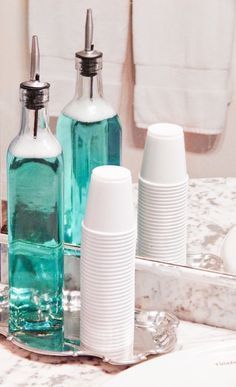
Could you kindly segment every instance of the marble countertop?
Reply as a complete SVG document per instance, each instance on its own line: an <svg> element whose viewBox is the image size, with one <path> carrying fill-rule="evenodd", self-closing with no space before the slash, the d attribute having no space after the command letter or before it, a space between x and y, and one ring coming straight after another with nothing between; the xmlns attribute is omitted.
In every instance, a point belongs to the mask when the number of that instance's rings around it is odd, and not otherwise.
<svg viewBox="0 0 236 387"><path fill-rule="evenodd" d="M128 367L114 366L102 362L95 358L91 359L86 357L80 358L70 358L43 356L34 354L18 348L0 336L0 385L8 387L21 387L36 386L59 387L101 387L107 381L123 370ZM178 342L176 350L187 350L193 348L202 348L206 345L222 342L236 343L236 332L231 331L188 322L181 322L178 331Z"/></svg>
<svg viewBox="0 0 236 387"><path fill-rule="evenodd" d="M0 336L0 385L12 387L45 386L71 387L75 386L86 387L99 387L127 367L109 365L96 358L68 358L37 355L15 347L11 342ZM205 251L217 253L226 232L236 221L236 179L193 179L190 183L190 191L188 233L188 249L192 251L199 251L204 247ZM192 348L201 348L205 345L221 341L232 343L236 338L236 332L188 322L181 322L178 331L178 342L176 350L186 350Z"/></svg>

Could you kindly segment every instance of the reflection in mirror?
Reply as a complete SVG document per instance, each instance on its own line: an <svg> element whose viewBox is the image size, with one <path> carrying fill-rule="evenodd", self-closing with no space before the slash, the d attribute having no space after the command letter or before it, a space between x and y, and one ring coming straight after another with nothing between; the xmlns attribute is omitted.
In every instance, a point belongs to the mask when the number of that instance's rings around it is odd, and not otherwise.
<svg viewBox="0 0 236 387"><path fill-rule="evenodd" d="M187 238L187 265L193 267L209 270L229 273L230 274L236 274L234 263L233 255L236 256L233 243L227 246L227 259L233 262L226 261L226 255L223 254L226 250L222 248L226 236L234 225L236 225L236 178L203 178L201 179L191 179L189 185L188 214L187 229L188 227ZM72 289L79 290L78 286L71 279L72 271L76 269L72 261L68 262L66 275L68 286ZM2 201L2 208L3 211L2 216L3 222L2 229L2 234L7 234L6 207L6 201ZM137 185L134 185L134 203L137 208ZM7 267L7 262L1 270L6 273ZM75 260L78 258L71 258Z"/></svg>

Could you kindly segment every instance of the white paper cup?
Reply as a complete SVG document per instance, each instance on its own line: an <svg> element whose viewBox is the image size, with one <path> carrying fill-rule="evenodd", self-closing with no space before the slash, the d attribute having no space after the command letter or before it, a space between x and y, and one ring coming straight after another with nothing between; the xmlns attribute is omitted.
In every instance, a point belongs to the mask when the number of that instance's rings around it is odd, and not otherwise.
<svg viewBox="0 0 236 387"><path fill-rule="evenodd" d="M177 183L171 183L167 184L155 183L150 181L143 178L141 174L140 173L138 182L140 187L147 191L151 193L159 193L177 192L175 193L181 192L185 189L188 188L189 182L189 176L186 174L185 178Z"/></svg>
<svg viewBox="0 0 236 387"><path fill-rule="evenodd" d="M125 168L117 166L102 166L94 169L92 173L88 196L86 211L84 219L84 225L88 228L97 232L112 233L121 233L128 232L134 229L135 223L132 192L132 184L130 171Z"/></svg>
<svg viewBox="0 0 236 387"><path fill-rule="evenodd" d="M133 227L131 230L123 232L116 233L108 232L110 233L104 232L95 231L85 226L84 222L82 220L82 226L83 234L87 235L91 238L93 239L97 239L100 241L104 241L107 243L115 241L124 240L132 238L136 231L136 227L135 223Z"/></svg>
<svg viewBox="0 0 236 387"><path fill-rule="evenodd" d="M165 123L160 123L149 126L145 145L143 159L140 173L141 177L149 182L156 184L177 184L182 182L187 178L184 141L183 129L177 125Z"/></svg>

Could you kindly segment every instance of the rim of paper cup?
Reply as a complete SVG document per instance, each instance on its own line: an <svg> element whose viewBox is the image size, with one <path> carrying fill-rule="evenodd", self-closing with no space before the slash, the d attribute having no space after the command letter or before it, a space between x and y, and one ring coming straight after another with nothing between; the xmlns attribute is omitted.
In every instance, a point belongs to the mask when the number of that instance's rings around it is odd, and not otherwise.
<svg viewBox="0 0 236 387"><path fill-rule="evenodd" d="M104 262L104 259L103 258L107 259L110 258L119 259L120 262L127 262L127 260L131 259L133 255L133 251L135 250L135 243L132 248L132 251L130 248L130 251L119 252L109 251L106 252L102 250L101 251L95 250L97 249L92 249L87 246L84 246L82 250L81 255L84 255L92 258L94 257L97 261L101 258Z"/></svg>
<svg viewBox="0 0 236 387"><path fill-rule="evenodd" d="M144 183L144 181L140 178L138 183L138 187L139 191L141 189L146 192L154 193L155 194L162 193L166 193L166 194L174 192L176 193L186 191L188 191L189 186L188 181L188 180L185 182L181 184L173 186L169 185L170 186L164 185L158 185L149 183Z"/></svg>
<svg viewBox="0 0 236 387"><path fill-rule="evenodd" d="M117 275L121 275L123 271L124 274L124 268L126 267L121 268L113 267L110 268L106 267L102 267L102 268L99 272L97 269L97 273L105 280L108 274L109 276L115 273L114 272L115 270L116 274ZM90 275L92 269L93 269L92 265L90 265L89 268L83 269L83 274L84 278L85 278L87 274L89 278L92 279ZM132 269L132 267L127 268L127 272L130 276L131 275L133 270L133 273L135 269L134 265ZM101 283L98 281L94 282L97 283ZM82 274L82 271L81 272Z"/></svg>
<svg viewBox="0 0 236 387"><path fill-rule="evenodd" d="M89 312L85 311L87 319L90 323L90 325L94 330L96 329L94 325L95 319L99 324L103 322L104 320L104 324L107 325L112 322L110 321L115 319L114 318L114 316L112 316L106 320L103 315L103 320L101 315L97 315L98 319L94 318L94 313ZM133 320L127 323L126 323L129 328L133 328L131 327L134 326L134 318ZM124 324L124 316L120 316L122 317L118 320L120 325L121 324ZM116 328L116 326L117 320L114 322L113 320L113 324L110 327L110 329ZM87 320L82 327L87 330ZM122 331L125 332L125 329ZM118 327L117 329L119 329ZM96 317L96 314L95 315ZM94 329L93 327L94 326Z"/></svg>
<svg viewBox="0 0 236 387"><path fill-rule="evenodd" d="M139 256L142 257L153 259L160 261L160 262L173 263L177 264L178 260L183 259L183 258L185 255L184 251L183 254L169 254L165 256L163 254L154 252L146 251L140 251Z"/></svg>
<svg viewBox="0 0 236 387"><path fill-rule="evenodd" d="M151 230L146 227L145 228L140 225L138 229L137 235L139 235L140 233L149 234L153 235L153 237L157 237L166 238L178 236L182 234L186 233L186 227L180 227L176 229L176 227L172 229L163 229L161 226L160 229L155 228L154 230Z"/></svg>
<svg viewBox="0 0 236 387"><path fill-rule="evenodd" d="M91 331L89 331L85 330L83 339L84 339L84 343L89 343L91 344L87 347L93 348L93 353L97 352L99 347L99 352L101 352L101 355L108 357L106 354L109 353L117 353L117 356L123 350L124 346L122 343L123 341L127 346L127 341L134 343L133 342L133 338L130 338L131 335L129 333L125 334L125 331L118 334L118 332L114 332L113 335L109 336L108 331L106 337L102 337L102 333L105 330L101 330L100 334L98 336L95 331L91 329ZM97 349L95 351L94 348L95 348ZM114 359L113 355L112 358ZM131 327L128 328L131 329Z"/></svg>
<svg viewBox="0 0 236 387"><path fill-rule="evenodd" d="M160 200L170 201L176 199L178 199L178 201L186 199L187 196L188 198L188 190L185 190L177 192L172 191L170 192L155 192L145 191L141 188L138 193L138 198L142 198L143 199L147 198L149 200L155 200L162 201Z"/></svg>
<svg viewBox="0 0 236 387"><path fill-rule="evenodd" d="M137 250L140 254L140 251L144 252L144 256L146 254L157 254L164 257L169 256L173 258L174 257L179 256L185 253L186 249L187 248L181 247L178 249L174 248L169 250L166 249L162 250L156 249L153 247L149 247L143 245L143 244L137 246Z"/></svg>
<svg viewBox="0 0 236 387"><path fill-rule="evenodd" d="M173 188L173 187L169 189L158 187L160 188L154 187L156 188L147 187L141 184L139 184L138 188L139 192L144 192L145 194L154 195L176 195L180 195L184 193L188 193L188 185L185 185L177 188Z"/></svg>
<svg viewBox="0 0 236 387"><path fill-rule="evenodd" d="M110 243L114 241L120 242L124 241L125 243L131 241L134 236L136 231L136 226L135 229L128 235L123 235L117 236L113 235L105 236L101 236L98 234L93 233L85 230L83 228L83 232L82 236L86 237L87 239L91 239L96 240L107 243Z"/></svg>
<svg viewBox="0 0 236 387"><path fill-rule="evenodd" d="M135 244L135 234L132 238L132 240L126 241L115 241L108 243L105 242L107 241L100 241L96 239L83 237L82 240L81 246L85 245L90 246L99 250L103 249L107 250L114 249L118 251L123 249L130 249L133 244Z"/></svg>
<svg viewBox="0 0 236 387"><path fill-rule="evenodd" d="M158 237L154 239L154 235L146 234L144 235L139 237L139 241L140 241L143 243L154 243L159 246L166 246L167 244L170 245L179 244L184 241L186 241L186 237L171 237L167 239L158 238Z"/></svg>
<svg viewBox="0 0 236 387"><path fill-rule="evenodd" d="M133 258L136 242L129 252L119 253L121 252L115 253L111 251L107 251L105 254L102 250L100 252L95 250L96 249L88 249L90 248L84 246L82 251L81 254L82 257L87 257L88 260L98 262L100 265L103 261L103 263L112 262L117 263L115 262L125 263L130 262L134 257Z"/></svg>
<svg viewBox="0 0 236 387"><path fill-rule="evenodd" d="M185 179L182 180L177 183L154 183L149 181L145 179L139 174L139 182L140 180L142 184L143 182L145 186L149 186L155 188L162 188L173 189L176 187L184 185L189 181L189 177L190 176L186 175Z"/></svg>
<svg viewBox="0 0 236 387"><path fill-rule="evenodd" d="M164 203L156 202L152 203L147 201L147 203L142 201L143 202L139 201L137 206L137 210L140 208L148 208L146 209L154 208L155 210L159 210L159 209L163 211L174 210L179 209L188 208L188 203L185 201L184 201L180 203Z"/></svg>
<svg viewBox="0 0 236 387"><path fill-rule="evenodd" d="M109 335L108 331L106 337L102 337L102 332L106 332L102 329L100 333L100 334L96 332L96 328L91 325L89 330L85 328L87 327L83 327L83 333L85 334L84 338L90 338L91 342L94 342L95 339L97 343L105 343L106 341L106 346L110 346L111 347L115 345L117 342L118 346L124 340L126 341L131 338L129 332L126 332L127 329L132 330L132 325L127 326L126 330L124 330L126 329L119 331L118 327L117 330L115 325L111 331L111 335ZM92 337L92 341L90 337Z"/></svg>
<svg viewBox="0 0 236 387"><path fill-rule="evenodd" d="M146 240L141 239L139 243L136 245L139 247L153 249L160 251L167 252L174 250L180 250L184 248L185 248L186 242L186 240L184 239L180 241L173 243L168 242L165 244L161 244L157 242L156 243L152 242L144 241Z"/></svg>
<svg viewBox="0 0 236 387"><path fill-rule="evenodd" d="M140 240L141 241L146 241L154 243L159 243L164 244L172 242L170 241L175 241L175 243L179 243L179 242L187 239L188 238L180 235L182 234L174 236L170 236L170 238L166 239L164 237L164 240L160 234L160 238L154 233L145 233L145 234L140 232L140 234L138 234L137 241L138 244ZM183 234L184 236L184 233Z"/></svg>
<svg viewBox="0 0 236 387"><path fill-rule="evenodd" d="M81 265L81 272L85 271L90 274L90 270L92 271L92 275L96 278L96 273L93 272L96 270L100 273L100 276L103 270L104 274L104 275L110 271L115 269L114 275L118 275L117 274L121 275L123 270L124 277L126 273L130 273L135 266L135 258L133 258L133 262L129 264L129 262L128 261L126 265L122 261L121 265L117 264L112 265L112 263L110 266L105 264L101 265L100 269L95 259L89 257L87 258L86 256L86 262L83 262L85 263Z"/></svg>
<svg viewBox="0 0 236 387"><path fill-rule="evenodd" d="M95 242L97 241L87 241L83 239L82 242L82 249L86 248L90 248L89 247L97 252L109 252L113 251L115 253L121 253L126 252L124 251L131 252L132 250L132 246L136 245L135 244L135 237L134 239L131 243L126 245L118 244L113 243L113 244L108 245L104 243L105 244L100 244Z"/></svg>
<svg viewBox="0 0 236 387"><path fill-rule="evenodd" d="M90 267L94 270L104 270L109 269L124 270L126 267L127 269L132 267L132 265L135 265L135 260L134 256L132 259L133 261L132 263L126 262L128 261L118 262L114 262L110 263L110 264L105 261L104 263L104 261L98 264L95 258L97 257L86 256L85 258L88 262L84 264L80 267ZM102 269L98 269L99 266Z"/></svg>
<svg viewBox="0 0 236 387"><path fill-rule="evenodd" d="M131 246L135 243L135 233L132 237L132 239L124 241L120 240L116 241L112 240L107 243L106 241L102 241L98 239L83 235L82 239L82 243L93 246L97 246L99 248L104 248L104 247L108 249L115 247L117 249L122 248L124 249Z"/></svg>
<svg viewBox="0 0 236 387"><path fill-rule="evenodd" d="M92 312L93 313L85 311L87 319L90 324L90 326L94 329L96 329L95 327L93 328L95 319L96 319L96 313L94 319L94 313ZM114 317L113 315L110 319L108 318L107 322L105 317L101 318L103 317L99 315L97 317L98 317L97 322L99 323L103 321L107 325L111 323L112 322L108 320L114 319ZM133 324L134 327L134 319L128 323L126 323L129 328L131 328ZM119 323L124 324L124 318L122 315L120 319L119 318ZM82 324L83 328L87 330L87 321L85 321L84 326L82 322ZM116 321L111 326L110 328L112 329L116 327ZM118 327L117 329L119 329ZM124 330L125 332L125 329Z"/></svg>
<svg viewBox="0 0 236 387"><path fill-rule="evenodd" d="M124 348L126 347L123 347L113 350L111 347L111 349L107 348L107 346L106 344L102 346L98 345L96 346L95 347L94 342L92 346L90 341L90 345L83 344L81 340L81 349L85 351L84 352L88 351L97 354L98 357L109 359L107 358L116 360L117 358L118 362L121 358L127 357L131 350L127 349L130 347Z"/></svg>
<svg viewBox="0 0 236 387"><path fill-rule="evenodd" d="M179 245L185 241L186 243L186 235L181 236L176 238L171 238L166 240L161 238L162 239L158 239L158 235L156 238L152 233L150 236L150 233L145 234L145 235L141 233L141 235L138 235L137 243L139 243L141 241L145 244L154 244L160 246L165 246L169 245L174 246Z"/></svg>
<svg viewBox="0 0 236 387"><path fill-rule="evenodd" d="M137 211L141 211L147 213L151 212L149 213L156 215L160 214L161 216L162 214L163 213L171 213L171 214L175 212L182 213L182 212L187 210L187 206L185 205L181 206L183 207L177 206L174 209L173 207L168 209L169 208L160 208L153 206L147 206L141 204L141 202L138 206Z"/></svg>
<svg viewBox="0 0 236 387"><path fill-rule="evenodd" d="M126 248L132 246L133 243L135 243L135 235L137 234L133 234L131 239L123 240L109 240L111 241L99 240L98 238L94 238L89 236L85 236L83 233L82 239L82 243L90 244L91 245L101 247L103 248L104 247L110 248L114 246L116 249L121 248Z"/></svg>
<svg viewBox="0 0 236 387"><path fill-rule="evenodd" d="M178 195L174 193L170 195L163 194L159 195L154 194L146 193L141 190L140 190L138 194L138 201L150 202L157 203L167 202L169 204L182 202L187 200L188 196L188 192L187 191Z"/></svg>
<svg viewBox="0 0 236 387"><path fill-rule="evenodd" d="M84 334L83 338L86 339L84 338L90 339L93 343L95 339L97 343L97 344L102 343L106 344L108 348L108 342L110 347L110 348L115 345L119 346L121 342L125 340L126 341L130 340L130 333L133 329L132 325L127 325L126 329L123 329L119 330L119 328L115 326L112 326L110 330L107 323L107 332L103 329L103 325L99 324L98 326L99 330L99 332L97 332L96 327L93 327L93 325L90 325L89 328L83 327L83 334ZM105 335L106 332L106 337L103 337L103 333ZM95 326L97 321L94 321ZM110 335L109 333L108 331L110 331Z"/></svg>
<svg viewBox="0 0 236 387"><path fill-rule="evenodd" d="M90 315L92 320L92 316L95 315L99 318L103 316L105 322L104 314L106 314L106 318L108 322L108 318L109 320L108 314L112 317L116 317L117 321L121 321L125 318L123 317L130 317L130 310L134 308L134 306L129 305L128 307L127 305L127 310L125 309L122 313L123 307L122 303L119 307L116 307L112 310L111 310L104 308L104 305L102 305L100 310L98 309L94 309L95 306L92 303L89 307L89 310L85 310L81 313L86 313L86 311L88 316L88 314L90 309L93 309L93 313L91 314Z"/></svg>
<svg viewBox="0 0 236 387"><path fill-rule="evenodd" d="M180 202L185 200L186 201L188 197L188 192L187 190L180 192L176 193L172 191L171 193L154 193L146 192L141 189L140 189L138 193L138 201L158 202L167 202L171 204L171 203Z"/></svg>
<svg viewBox="0 0 236 387"><path fill-rule="evenodd" d="M157 241L156 243L152 241L152 242L143 239L139 239L137 246L141 246L146 248L153 249L161 251L166 252L174 250L180 250L186 248L186 238L185 238L180 241L176 242L178 241L172 243L168 242L166 244L162 245L160 245Z"/></svg>
<svg viewBox="0 0 236 387"><path fill-rule="evenodd" d="M158 219L159 217L162 218L164 217L165 218L173 216L173 217L178 218L182 213L184 217L185 216L186 216L187 209L185 206L174 213L174 211L170 210L171 211L166 210L162 211L163 213L158 212L160 211L151 211L151 209L147 209L140 206L139 206L138 210L138 214L139 214L143 215L149 219L150 218Z"/></svg>
<svg viewBox="0 0 236 387"><path fill-rule="evenodd" d="M149 227L141 225L140 223L139 228L137 235L137 236L141 234L140 233L144 232L145 234L148 233L154 236L159 234L162 236L161 232L169 231L171 232L176 229L179 231L181 229L183 233L187 231L186 230L187 226L186 225L182 223L177 226L176 225L172 227L172 226L169 227L165 225L161 225L154 227L156 226L150 226L149 224ZM178 233L177 235L179 235Z"/></svg>
<svg viewBox="0 0 236 387"><path fill-rule="evenodd" d="M84 294L84 292L88 292L89 288L92 292L94 288L95 289L96 289L95 297L97 292L103 294L101 293L108 291L108 289L110 290L112 294L116 294L117 295L118 293L131 292L133 291L134 281L134 277L131 282L130 285L127 285L127 281L129 281L129 278L121 279L117 280L112 283L107 281L107 276L105 277L106 281L106 282L105 286L102 282L94 282L93 278L91 278L87 273L83 273L83 278L81 282L82 284L81 288L82 290L81 294ZM86 281L88 283L85 285ZM108 272L107 275L109 274Z"/></svg>
<svg viewBox="0 0 236 387"><path fill-rule="evenodd" d="M92 258L95 257L95 258L98 257L97 259L102 259L102 261L109 259L107 258L112 258L112 260L117 259L118 261L118 258L120 262L125 261L131 259L133 255L133 251L135 250L135 243L132 248L128 252L127 250L122 252L123 251L118 251L118 252L110 250L111 251L104 251L102 248L101 250L89 248L89 246L84 246L82 252L82 254L88 256Z"/></svg>
<svg viewBox="0 0 236 387"><path fill-rule="evenodd" d="M125 267L126 269L127 270L131 270L131 268L135 266L135 261L133 258L133 262L130 264L123 262L121 264L111 263L113 264L102 263L99 269L99 265L97 265L95 260L91 259L90 261L90 257L88 257L89 263L88 261L87 265L83 265L82 271L84 268L84 270L88 271L90 267L92 271L93 270L97 270L99 274L103 269L104 273L114 270L118 273L118 272L125 271Z"/></svg>
<svg viewBox="0 0 236 387"><path fill-rule="evenodd" d="M85 291L89 294L87 296L83 295L84 296L80 299L87 305L84 305L84 309L88 310L87 309L88 305L91 310L91 305L95 304L98 309L98 310L102 309L103 305L108 306L107 304L109 303L111 308L113 307L115 311L117 305L122 305L122 307L126 308L128 312L131 303L132 305L132 300L130 300L130 297L134 298L133 297L134 293L133 289L127 292L128 296L127 295L125 299L124 296L124 290L120 295L117 293L111 293L111 297L106 297L106 294L101 294L98 298L96 293L94 291L92 294L91 289ZM114 295L114 303L110 303L111 299Z"/></svg>
<svg viewBox="0 0 236 387"><path fill-rule="evenodd" d="M83 287L83 289L82 298L87 300L91 298L92 297L96 300L105 301L109 301L113 296L115 303L122 301L125 302L129 300L131 295L133 295L133 287L132 285L132 289L128 290L129 289L122 289L118 291L114 291L108 294L107 294L106 290L104 290L98 289L90 286L86 288Z"/></svg>
<svg viewBox="0 0 236 387"><path fill-rule="evenodd" d="M171 222L167 223L166 221L164 222L146 222L146 223L140 219L138 219L138 226L137 235L142 231L146 232L161 233L163 230L163 233L173 232L175 230L179 233L181 229L183 232L187 230L187 222L186 222L182 220L179 222L174 222L176 223Z"/></svg>
<svg viewBox="0 0 236 387"><path fill-rule="evenodd" d="M159 218L153 218L143 215L139 213L137 217L138 227L140 227L140 226L145 229L148 228L153 229L160 228L162 229L175 227L179 228L180 226L187 227L187 222L185 218L185 217L178 218L180 217L175 218L171 217L167 218L167 217L162 218L158 217Z"/></svg>
<svg viewBox="0 0 236 387"><path fill-rule="evenodd" d="M99 297L97 297L97 294L94 290L92 294L92 291L94 289L86 289L86 292L90 294L88 296L84 296L83 294L82 301L83 299L85 303L90 303L91 298L93 298L96 302L100 301L99 302L100 307L105 301L105 303L110 302L113 296L114 298L114 303L111 304L114 305L114 309L116 305L121 303L122 300L123 304L125 302L130 302L129 299L131 295L132 297L134 292L132 288L128 291L124 289L122 292L118 293L111 293L108 298L104 290L104 293L99 295ZM125 293L129 293L128 294L125 299L124 297Z"/></svg>
<svg viewBox="0 0 236 387"><path fill-rule="evenodd" d="M159 211L158 213L154 212L153 213L153 214L146 211L145 212L140 210L139 208L138 216L138 220L142 220L144 223L148 223L148 224L153 222L155 223L161 221L163 222L170 221L184 220L187 217L186 210L184 214L182 211L179 211L179 213L174 213L174 214L170 212L169 213L165 212L164 211L162 215Z"/></svg>
<svg viewBox="0 0 236 387"><path fill-rule="evenodd" d="M182 202L187 200L188 196L187 191L183 194L177 195L173 193L173 195L165 195L167 194L161 195L151 195L148 193L144 193L141 191L139 191L138 197L138 201L142 201L162 203L163 202L169 204Z"/></svg>
<svg viewBox="0 0 236 387"><path fill-rule="evenodd" d="M186 249L186 243L184 243L184 241L178 244L169 246L161 246L153 244L150 244L146 243L142 240L137 246L139 250L139 248L155 251L157 251L161 253L166 254L170 252L179 252L185 249Z"/></svg>
<svg viewBox="0 0 236 387"><path fill-rule="evenodd" d="M163 208L159 205L148 205L141 203L139 203L138 208L138 210L140 210L153 213L155 212L156 213L178 213L184 211L182 210L186 210L187 207L185 203L181 206L177 205L176 207L171 207Z"/></svg>
<svg viewBox="0 0 236 387"><path fill-rule="evenodd" d="M143 224L152 224L153 222L156 224L158 224L170 222L172 223L185 222L187 221L187 214L180 215L182 214L181 213L177 215L167 214L161 215L159 214L150 216L152 215L145 213L141 213L141 211L139 211L138 216L138 222L140 223L141 219Z"/></svg>
<svg viewBox="0 0 236 387"><path fill-rule="evenodd" d="M116 285L116 290L117 292L123 289L129 289L133 284L135 274L134 270L129 270L131 271L127 273L122 275L118 275L114 278L108 278L109 272L104 273L103 277L102 274L99 279L98 279L89 272L83 269L81 272L82 284L85 279L85 284L81 288L92 285L94 289L97 288L102 289L100 290L105 289L113 286L114 289L114 286L112 285ZM131 282L128 285L127 282ZM86 282L87 280L87 284L86 286Z"/></svg>
<svg viewBox="0 0 236 387"><path fill-rule="evenodd" d="M161 122L163 123L155 123L148 126L148 133L147 131L148 136L160 139L175 139L180 137L183 138L183 129L184 128L179 125L171 123Z"/></svg>
<svg viewBox="0 0 236 387"><path fill-rule="evenodd" d="M137 250L141 249L151 251L156 251L160 252L164 254L167 254L171 252L181 252L183 249L183 252L186 248L186 243L183 242L175 245L167 246L160 246L157 244L150 244L146 243L142 240L140 240L140 241L137 245Z"/></svg>
<svg viewBox="0 0 236 387"><path fill-rule="evenodd" d="M87 235L92 235L93 238L97 238L100 240L120 239L132 238L133 235L136 229L136 224L135 227L133 229L128 232L120 233L101 233L91 229L87 227L82 223L83 232Z"/></svg>
<svg viewBox="0 0 236 387"><path fill-rule="evenodd" d="M138 193L138 198L139 200L158 201L166 201L170 202L173 201L177 201L186 200L186 199L188 196L188 191L186 190L181 191L183 192L174 192L172 191L168 193L166 192L150 192L140 189Z"/></svg>
<svg viewBox="0 0 236 387"><path fill-rule="evenodd" d="M106 257L108 256L119 257L131 256L132 253L135 248L135 243L133 243L128 249L127 247L122 249L120 248L116 249L112 248L109 250L102 247L100 249L96 246L94 246L83 243L82 254L89 252L91 254L93 254Z"/></svg>
<svg viewBox="0 0 236 387"><path fill-rule="evenodd" d="M128 305L124 305L124 301L123 303L121 300L120 305L117 305L113 306L113 305L109 303L109 305L101 305L97 306L96 303L91 303L89 300L89 310L92 309L94 314L103 315L101 314L107 312L107 313L114 311L116 315L118 314L123 316L126 315L130 316L130 311L131 307L134 308L134 303L130 302L126 304ZM86 312L85 306L83 310ZM88 304L88 299L87 301L87 306Z"/></svg>
<svg viewBox="0 0 236 387"><path fill-rule="evenodd" d="M85 225L84 221L82 221L82 228L85 229L85 232L89 232L88 233L103 237L103 236L108 238L111 237L116 237L118 238L119 236L124 237L126 235L134 233L136 230L136 226L135 226L131 229L129 231L123 232L110 233L106 232L101 232L93 230L89 228Z"/></svg>
<svg viewBox="0 0 236 387"><path fill-rule="evenodd" d="M148 194L144 194L141 192L139 192L138 198L137 202L139 203L140 202L157 204L164 205L162 204L170 205L177 204L185 202L187 202L188 196L187 194L181 195L178 196L174 194L171 196L164 195L160 196L151 196Z"/></svg>
<svg viewBox="0 0 236 387"><path fill-rule="evenodd" d="M96 297L96 303L100 305L102 310L103 303L104 304L110 303L112 302L113 307L114 305L114 311L116 308L116 306L124 305L122 304L122 300L124 304L124 302L129 302L129 298L128 295L125 299L123 295L119 298L119 296L117 295L112 295L111 297L105 298L107 297L102 296L100 297ZM90 298L83 298L84 302L86 302L93 306L93 303L90 302ZM114 298L114 303L110 300L112 300L112 297L113 296ZM128 311L130 307L130 304L127 308ZM91 296L94 296L94 293L90 295Z"/></svg>
<svg viewBox="0 0 236 387"><path fill-rule="evenodd" d="M137 251L143 251L148 252L154 254L158 254L164 256L169 256L178 255L183 254L181 253L185 251L185 248L181 246L175 248L173 247L168 249L166 248L164 249L156 248L153 246L145 246L142 242L142 246L141 248L139 244L137 247Z"/></svg>
<svg viewBox="0 0 236 387"><path fill-rule="evenodd" d="M85 336L83 337L84 341L84 344L81 344L86 346L86 343L88 343L87 348L91 348L92 351L95 352L101 351L101 353L104 357L108 353L117 353L117 355L122 351L128 350L128 348L132 345L133 341L133 338L130 338L127 334L127 336L123 333L124 334L117 335L117 338L113 336L109 337L107 333L106 337L102 337L102 335L103 329L100 333L100 335L96 335L96 332L93 331L89 332L85 329ZM126 348L127 342L129 339L130 343L127 347L127 349ZM125 345L121 343L124 341ZM96 350L93 349L96 347Z"/></svg>
<svg viewBox="0 0 236 387"><path fill-rule="evenodd" d="M127 286L128 289L129 284L127 284L127 280L128 282L133 273L133 277L134 275L134 270L130 270L130 272L126 273L121 274L123 275L116 276L116 278L110 278L105 277L106 279L106 283L102 282L101 282L105 275L100 277L99 279L94 275L89 272L83 268L83 270L81 270L81 277L82 277L88 281L88 285L89 284L91 280L94 285L94 287L99 287L104 288L108 287L113 284L119 284L121 288ZM120 288L118 287L117 291Z"/></svg>
<svg viewBox="0 0 236 387"><path fill-rule="evenodd" d="M126 270L129 269L131 270L132 266L134 269L135 265L135 262L130 263L132 264L127 263L117 264L110 264L104 263L100 265L100 267L97 265L96 265L95 261L89 261L88 266L88 268L90 268L93 270L97 270L98 273L103 272L101 271L107 272L111 271L116 270L116 273L122 270L124 271L126 267ZM89 269L84 269L87 270Z"/></svg>
<svg viewBox="0 0 236 387"><path fill-rule="evenodd" d="M113 327L113 334L109 335L108 331L106 337L103 337L102 332L106 332L102 329L100 333L96 333L96 329L91 326L90 330L86 329L86 327L83 327L84 331L83 332L84 336L83 337L86 341L86 339L91 341L89 342L94 344L94 340L98 346L99 344L104 346L104 348L115 348L117 347L119 351L120 346L122 345L121 349L122 347L123 349L122 341L128 342L126 341L129 340L133 341L132 340L132 338L130 340L130 336L129 332L126 333L127 328L131 331L132 327L131 325L124 330L122 330L119 334L119 330L116 330L116 327Z"/></svg>

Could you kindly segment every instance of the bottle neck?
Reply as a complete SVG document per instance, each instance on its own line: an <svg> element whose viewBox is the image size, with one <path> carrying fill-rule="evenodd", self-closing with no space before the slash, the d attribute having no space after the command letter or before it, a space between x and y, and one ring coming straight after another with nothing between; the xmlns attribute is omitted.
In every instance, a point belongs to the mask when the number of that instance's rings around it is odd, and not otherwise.
<svg viewBox="0 0 236 387"><path fill-rule="evenodd" d="M21 126L20 133L20 135L24 134L28 134L32 135L33 138L37 138L38 135L43 131L50 131L49 124L47 105L47 103L45 103L43 107L35 110L27 108L23 102L22 104Z"/></svg>
<svg viewBox="0 0 236 387"><path fill-rule="evenodd" d="M91 77L81 75L80 71L78 71L77 74L77 78L75 94L75 99L89 99L91 100L99 98L103 98L103 94L102 79L101 71L98 71L97 74Z"/></svg>

